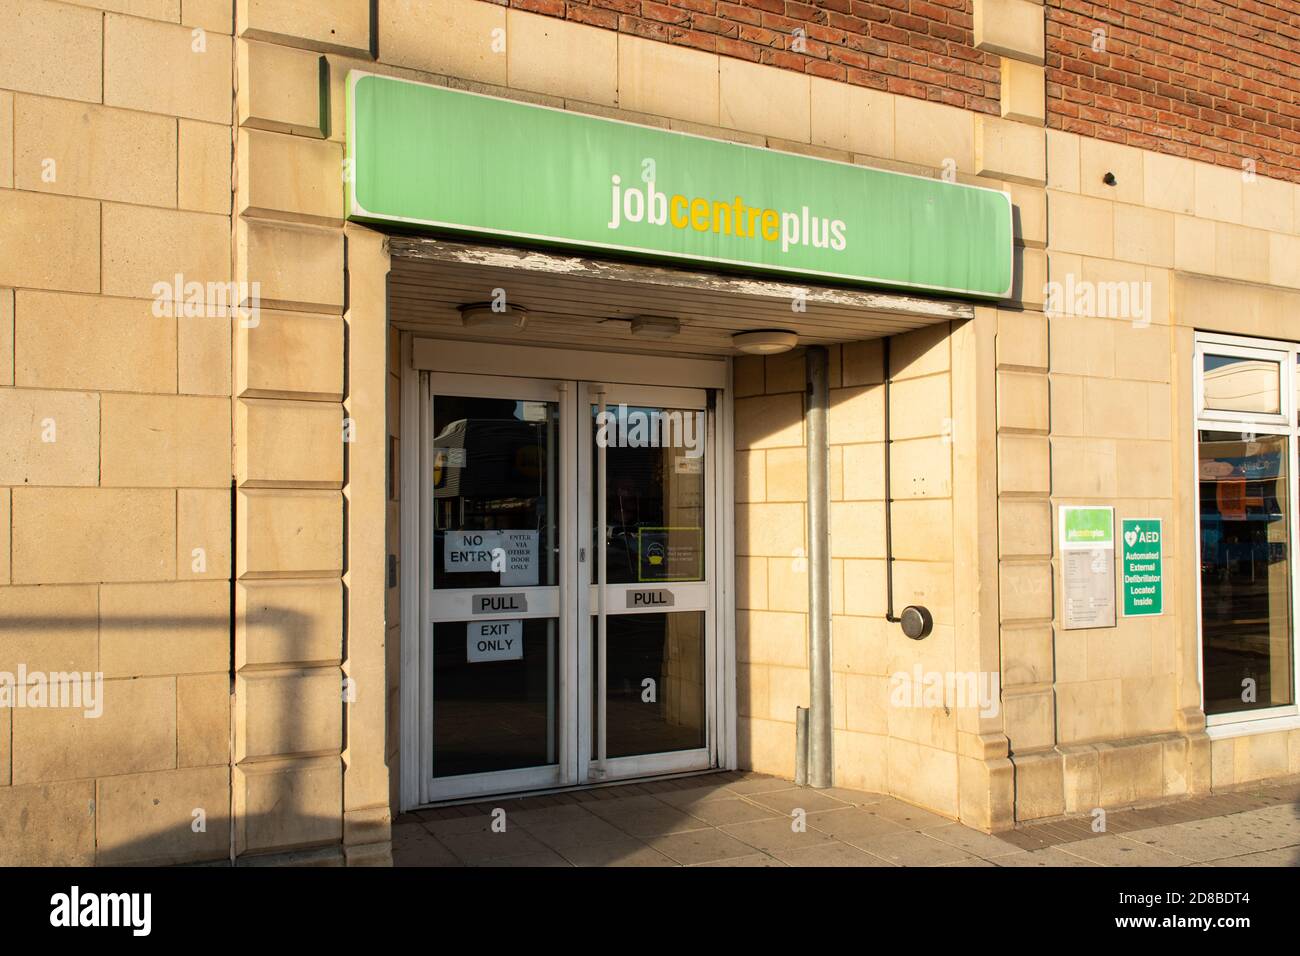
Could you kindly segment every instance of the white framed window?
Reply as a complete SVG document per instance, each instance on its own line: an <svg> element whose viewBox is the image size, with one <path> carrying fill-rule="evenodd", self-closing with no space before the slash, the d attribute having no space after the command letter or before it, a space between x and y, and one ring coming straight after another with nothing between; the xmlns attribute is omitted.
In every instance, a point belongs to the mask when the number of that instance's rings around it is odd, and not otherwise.
<svg viewBox="0 0 1300 956"><path fill-rule="evenodd" d="M1251 732L1300 720L1296 690L1299 677L1295 641L1298 604L1295 548L1300 535L1297 519L1297 446L1300 435L1296 394L1300 344L1213 334L1197 334L1194 362L1198 569L1197 581L1199 656L1203 706L1212 735Z"/></svg>

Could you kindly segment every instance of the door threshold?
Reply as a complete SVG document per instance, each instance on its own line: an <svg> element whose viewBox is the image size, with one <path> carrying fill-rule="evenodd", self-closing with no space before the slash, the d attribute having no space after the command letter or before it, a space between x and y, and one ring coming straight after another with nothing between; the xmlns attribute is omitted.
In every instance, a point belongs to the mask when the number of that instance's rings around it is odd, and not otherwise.
<svg viewBox="0 0 1300 956"><path fill-rule="evenodd" d="M596 782L533 790L514 791L451 799L418 805L402 812L408 813L420 810L435 809L466 805L472 805L494 800L509 800L618 787L655 782L705 776L729 772L724 768L711 768L670 774L657 774L638 777L624 778L614 781Z"/></svg>

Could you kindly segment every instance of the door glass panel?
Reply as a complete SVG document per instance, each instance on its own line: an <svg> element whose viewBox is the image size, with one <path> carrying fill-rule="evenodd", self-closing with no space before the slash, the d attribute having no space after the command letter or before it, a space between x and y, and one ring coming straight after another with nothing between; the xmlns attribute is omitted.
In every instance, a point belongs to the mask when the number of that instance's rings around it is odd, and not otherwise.
<svg viewBox="0 0 1300 956"><path fill-rule="evenodd" d="M1208 716L1291 704L1294 700L1292 651L1289 471L1290 451L1287 437L1204 430L1199 432L1201 599L1205 710Z"/></svg>
<svg viewBox="0 0 1300 956"><path fill-rule="evenodd" d="M1281 414L1281 366L1279 362L1257 358L1225 355L1205 354L1203 361L1203 376L1204 408L1214 410L1258 414Z"/></svg>
<svg viewBox="0 0 1300 956"><path fill-rule="evenodd" d="M559 405L554 402L438 395L433 401L433 565L434 589L551 586L559 584Z"/></svg>
<svg viewBox="0 0 1300 956"><path fill-rule="evenodd" d="M705 448L705 413L701 410L608 406L602 421L598 407L592 406L593 490L596 486L599 446L604 445L606 453L606 582L610 584L703 581L706 571L704 530ZM598 547L600 532L595 490L591 495L593 546ZM594 581L597 569L592 561L591 576Z"/></svg>
<svg viewBox="0 0 1300 956"><path fill-rule="evenodd" d="M559 658L559 623L556 618L439 623L434 625L433 766L436 777L554 765L558 759L557 685Z"/></svg>
<svg viewBox="0 0 1300 956"><path fill-rule="evenodd" d="M611 615L606 617L608 662L606 677L606 758L611 758L694 749L705 747L705 611ZM592 621L592 659L596 668L601 667L596 619ZM598 684L593 682L593 714L598 700ZM592 754L600 753L593 725Z"/></svg>

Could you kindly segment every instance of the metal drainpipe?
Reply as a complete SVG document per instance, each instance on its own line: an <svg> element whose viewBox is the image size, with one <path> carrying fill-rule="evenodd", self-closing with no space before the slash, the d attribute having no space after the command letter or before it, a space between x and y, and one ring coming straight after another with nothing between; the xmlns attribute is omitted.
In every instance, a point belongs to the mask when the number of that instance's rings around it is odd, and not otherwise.
<svg viewBox="0 0 1300 956"><path fill-rule="evenodd" d="M827 416L829 400L828 353L826 347L812 346L806 350L807 406L805 417L807 433L808 539L810 666L810 708L807 737L808 755L807 766L808 784L816 789L832 786L832 732L831 615L829 504L829 458L827 434Z"/></svg>

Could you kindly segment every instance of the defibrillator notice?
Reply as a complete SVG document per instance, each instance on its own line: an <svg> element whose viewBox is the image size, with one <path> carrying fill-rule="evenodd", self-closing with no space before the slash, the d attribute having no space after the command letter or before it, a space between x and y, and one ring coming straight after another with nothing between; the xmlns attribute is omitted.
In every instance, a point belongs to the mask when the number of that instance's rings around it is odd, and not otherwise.
<svg viewBox="0 0 1300 956"><path fill-rule="evenodd" d="M1123 519L1122 526L1122 570L1123 616L1154 616L1163 614L1162 533L1162 520L1157 518Z"/></svg>

